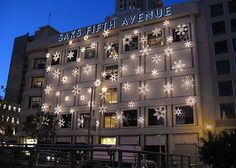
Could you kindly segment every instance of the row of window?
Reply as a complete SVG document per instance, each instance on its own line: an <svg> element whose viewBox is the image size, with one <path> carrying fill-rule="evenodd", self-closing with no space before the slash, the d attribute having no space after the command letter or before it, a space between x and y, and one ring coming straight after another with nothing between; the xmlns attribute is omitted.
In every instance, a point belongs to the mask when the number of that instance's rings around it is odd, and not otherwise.
<svg viewBox="0 0 236 168"><path fill-rule="evenodd" d="M218 35L226 33L226 30L225 21L220 21L212 23L212 31L213 35ZM236 32L236 19L231 19L230 22L231 32Z"/></svg>
<svg viewBox="0 0 236 168"><path fill-rule="evenodd" d="M223 41L218 41L214 42L215 53L216 55L228 53L228 41L226 40L221 40ZM236 51L236 38L234 38L233 40L232 38L233 50L234 51Z"/></svg>
<svg viewBox="0 0 236 168"><path fill-rule="evenodd" d="M223 5L222 3L218 3L218 4L211 5L210 7L211 17L221 16L224 15L224 10ZM236 5L235 0L229 0L227 3L228 8L228 12L231 14L232 13L236 13Z"/></svg>

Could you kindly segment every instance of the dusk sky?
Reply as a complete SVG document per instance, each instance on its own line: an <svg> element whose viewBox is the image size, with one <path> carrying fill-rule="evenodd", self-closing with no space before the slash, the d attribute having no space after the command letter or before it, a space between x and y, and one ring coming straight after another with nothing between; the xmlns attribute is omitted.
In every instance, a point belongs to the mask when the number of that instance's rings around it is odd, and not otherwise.
<svg viewBox="0 0 236 168"><path fill-rule="evenodd" d="M51 16L49 24L56 29L61 32L66 32L78 28L98 23L103 21L105 16L112 15L115 10L115 0L0 0L0 19L1 23L0 30L0 56L1 60L0 71L0 85L6 86L12 51L14 40L14 38L28 33L31 35L42 26L47 25L49 12L51 12ZM184 1L182 0L164 0L165 6Z"/></svg>

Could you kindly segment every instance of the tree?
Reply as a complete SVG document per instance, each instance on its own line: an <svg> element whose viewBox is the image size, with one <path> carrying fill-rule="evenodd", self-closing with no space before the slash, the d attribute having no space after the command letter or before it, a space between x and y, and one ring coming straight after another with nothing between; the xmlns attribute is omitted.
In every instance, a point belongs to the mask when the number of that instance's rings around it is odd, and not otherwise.
<svg viewBox="0 0 236 168"><path fill-rule="evenodd" d="M236 167L236 158L235 160L236 152L236 129L234 130L226 131L222 131L222 132L214 136L212 132L208 132L208 136L207 139L202 138L201 140L203 144L203 146L199 148L200 159L205 163L215 168L231 168Z"/></svg>

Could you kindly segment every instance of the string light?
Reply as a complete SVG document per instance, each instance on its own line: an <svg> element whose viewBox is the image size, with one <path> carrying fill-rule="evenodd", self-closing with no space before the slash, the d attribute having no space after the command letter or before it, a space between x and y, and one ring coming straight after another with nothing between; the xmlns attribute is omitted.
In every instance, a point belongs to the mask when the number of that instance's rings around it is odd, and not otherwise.
<svg viewBox="0 0 236 168"><path fill-rule="evenodd" d="M161 33L162 33L160 28L154 28L156 29L152 30L153 36L159 37L157 36L161 35Z"/></svg>
<svg viewBox="0 0 236 168"><path fill-rule="evenodd" d="M161 120L160 119L165 117L166 110L165 107L156 107L158 108L154 108L155 112L153 115L154 116L156 116L157 120Z"/></svg>
<svg viewBox="0 0 236 168"><path fill-rule="evenodd" d="M59 119L58 124L58 125L61 127L59 128L64 127L65 123L64 119Z"/></svg>
<svg viewBox="0 0 236 168"><path fill-rule="evenodd" d="M167 57L168 56L169 56L173 54L173 49L169 47L167 47L164 51Z"/></svg>
<svg viewBox="0 0 236 168"><path fill-rule="evenodd" d="M46 85L46 88L44 90L45 94L50 94L51 90L52 90L51 85Z"/></svg>
<svg viewBox="0 0 236 168"><path fill-rule="evenodd" d="M43 112L47 112L49 109L49 107L47 103L43 103L41 109Z"/></svg>
<svg viewBox="0 0 236 168"><path fill-rule="evenodd" d="M139 34L139 30L137 29L136 28L133 32L134 35L138 35Z"/></svg>
<svg viewBox="0 0 236 168"><path fill-rule="evenodd" d="M183 116L183 112L182 109L178 108L176 109L175 110L175 115L179 116Z"/></svg>
<svg viewBox="0 0 236 168"><path fill-rule="evenodd" d="M148 84L145 85L143 82L141 85L141 87L138 87L139 93L140 94L146 95L147 93L148 91L149 93Z"/></svg>
<svg viewBox="0 0 236 168"><path fill-rule="evenodd" d="M155 69L153 69L151 73L151 75L155 77L158 73L159 72Z"/></svg>
<svg viewBox="0 0 236 168"><path fill-rule="evenodd" d="M185 78L181 80L181 87L186 89L187 90L194 87L194 79L192 78L189 77L191 76L186 76Z"/></svg>
<svg viewBox="0 0 236 168"><path fill-rule="evenodd" d="M74 68L72 71L72 75L75 77L79 75L80 71L79 68Z"/></svg>
<svg viewBox="0 0 236 168"><path fill-rule="evenodd" d="M85 41L88 40L88 36L86 36L88 35L84 36L84 38L83 38Z"/></svg>
<svg viewBox="0 0 236 168"><path fill-rule="evenodd" d="M55 69L53 75L52 73L53 77L54 78L59 78L59 76L61 73L59 69L56 70Z"/></svg>
<svg viewBox="0 0 236 168"><path fill-rule="evenodd" d="M65 99L64 99L66 102L69 101L70 97L69 99L69 96L65 96Z"/></svg>
<svg viewBox="0 0 236 168"><path fill-rule="evenodd" d="M59 52L55 52L57 53L53 54L53 59L56 63L58 60L59 58L60 60L60 53Z"/></svg>
<svg viewBox="0 0 236 168"><path fill-rule="evenodd" d="M164 92L167 92L168 94L172 93L170 92L174 90L173 84L170 84L169 82L165 85L163 85L164 89Z"/></svg>
<svg viewBox="0 0 236 168"><path fill-rule="evenodd" d="M127 83L123 83L122 87L124 91L128 91L130 89L131 85L129 82L125 82Z"/></svg>
<svg viewBox="0 0 236 168"><path fill-rule="evenodd" d="M177 61L179 62L174 61L174 67L173 65L172 69L175 69L175 73L180 72L178 71L183 71L183 69L185 66L186 65L182 63L182 60Z"/></svg>
<svg viewBox="0 0 236 168"><path fill-rule="evenodd" d="M192 45L190 41L186 42L184 44L186 48L190 48Z"/></svg>
<svg viewBox="0 0 236 168"><path fill-rule="evenodd" d="M86 48L85 47L81 47L81 51L83 54L86 50Z"/></svg>
<svg viewBox="0 0 236 168"><path fill-rule="evenodd" d="M134 108L134 103L135 102L131 101L129 102L128 103L128 107L130 108Z"/></svg>
<svg viewBox="0 0 236 168"><path fill-rule="evenodd" d="M185 101L187 105L192 106L195 104L196 104L196 98L192 96L190 96L186 98Z"/></svg>
<svg viewBox="0 0 236 168"><path fill-rule="evenodd" d="M155 54L156 55L152 57L153 60L151 61L157 64L161 61L161 55Z"/></svg>
<svg viewBox="0 0 236 168"><path fill-rule="evenodd" d="M67 58L72 59L74 56L74 52L70 51L67 56Z"/></svg>
<svg viewBox="0 0 236 168"><path fill-rule="evenodd" d="M144 122L144 118L142 117L138 117L138 122L139 124L143 124Z"/></svg>
<svg viewBox="0 0 236 168"><path fill-rule="evenodd" d="M107 112L106 109L108 107L106 107L102 105L103 106L99 107L99 113L103 113L102 114Z"/></svg>
<svg viewBox="0 0 236 168"><path fill-rule="evenodd" d="M148 47L150 46L148 45L141 50L138 52L142 53L142 56L149 55L149 51L152 50Z"/></svg>
<svg viewBox="0 0 236 168"><path fill-rule="evenodd" d="M115 73L110 75L112 76L109 78L111 81L112 82L116 82L118 77L119 76Z"/></svg>
<svg viewBox="0 0 236 168"><path fill-rule="evenodd" d="M47 72L51 72L52 68L51 64L50 66L49 64L46 68L46 72L49 73Z"/></svg>
<svg viewBox="0 0 236 168"><path fill-rule="evenodd" d="M165 20L163 23L164 26L168 26L170 23L170 21L169 20Z"/></svg>
<svg viewBox="0 0 236 168"><path fill-rule="evenodd" d="M86 64L83 68L83 73L88 74L92 71L92 65Z"/></svg>
<svg viewBox="0 0 236 168"><path fill-rule="evenodd" d="M104 30L103 34L102 32L103 37L108 37L110 33L110 31L108 30Z"/></svg>
<svg viewBox="0 0 236 168"><path fill-rule="evenodd" d="M57 112L57 114L62 112L62 106L60 105L58 105L54 108L55 112L56 114Z"/></svg>
<svg viewBox="0 0 236 168"><path fill-rule="evenodd" d="M77 85L75 86L73 86L73 88L72 92L74 95L75 96L80 94L81 88Z"/></svg>
<svg viewBox="0 0 236 168"><path fill-rule="evenodd" d="M122 40L124 45L128 45L133 41L132 36L133 35L125 35Z"/></svg>
<svg viewBox="0 0 236 168"><path fill-rule="evenodd" d="M171 44L173 41L173 36L168 36L167 38L167 42Z"/></svg>

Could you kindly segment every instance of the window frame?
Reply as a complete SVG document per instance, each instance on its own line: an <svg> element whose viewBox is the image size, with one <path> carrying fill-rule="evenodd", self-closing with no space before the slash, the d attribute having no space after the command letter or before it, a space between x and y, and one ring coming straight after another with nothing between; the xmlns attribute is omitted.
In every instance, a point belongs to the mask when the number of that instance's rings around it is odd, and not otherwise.
<svg viewBox="0 0 236 168"><path fill-rule="evenodd" d="M111 88L108 88L106 92L107 94L105 98L104 101L105 104L114 104L118 103L118 89L115 87ZM108 94L109 94L109 90L116 90L116 94L115 98L116 96L116 101L113 102L113 96L114 96L111 92L112 96L111 94L111 100L107 100L109 95Z"/></svg>
<svg viewBox="0 0 236 168"><path fill-rule="evenodd" d="M107 112L109 113L104 113L103 120L103 129L113 129L117 128L117 124L116 117L115 118L116 114L113 112ZM109 117L110 120L109 127L106 127L106 123L105 120L106 122L106 117ZM115 122L114 127L112 127L112 123L113 117L115 121L113 122Z"/></svg>
<svg viewBox="0 0 236 168"><path fill-rule="evenodd" d="M149 109L150 110L154 110L155 112L155 109L150 107L148 108L147 109L147 126L150 127L162 127L166 125L166 119L167 107L165 106L158 106L161 107L165 107L166 113L165 112L165 117L160 119L161 120L158 120L156 119L156 124L154 124L150 125L150 120L149 122L150 117L149 119L150 113ZM157 117L155 115L154 117L152 113L152 117L155 118ZM163 125L162 123L163 121Z"/></svg>
<svg viewBox="0 0 236 168"><path fill-rule="evenodd" d="M69 115L70 117L70 121L67 121L64 120L66 125L67 122L67 125L60 127L58 128L63 129L72 129L73 122L73 118L72 114L67 113L63 113L61 114L60 115L60 119L64 119L63 118L64 115L65 117ZM69 123L70 122L70 125ZM69 126L68 127L68 125L69 125Z"/></svg>
<svg viewBox="0 0 236 168"><path fill-rule="evenodd" d="M47 60L46 58L35 58L34 61L34 65L33 69L45 69L46 68ZM43 64L41 63L42 64L36 62L40 60L41 60L42 61L43 59L44 63L44 64L42 68L41 68L38 66Z"/></svg>
<svg viewBox="0 0 236 168"><path fill-rule="evenodd" d="M123 43L122 41L123 48L123 52L129 52L136 51L140 49L140 45L139 42L140 44L139 35L136 35L132 37L132 43L128 45ZM137 46L133 47L131 48L133 49L129 49L126 47L130 47L131 44L132 46L134 39L136 39L137 38Z"/></svg>
<svg viewBox="0 0 236 168"><path fill-rule="evenodd" d="M219 106L219 115L221 120L227 120L234 119L235 120L236 119L236 115L235 106L234 102L229 102L225 103L220 103ZM226 117L226 113L225 116L226 118L223 118L223 114L222 114L224 110L221 110L224 108L222 106L225 105L232 105L234 112L234 114L231 114L235 116L231 118L232 117L228 118Z"/></svg>
<svg viewBox="0 0 236 168"><path fill-rule="evenodd" d="M138 127L139 125L138 120L139 114L139 110L137 109L123 109L122 112L123 112L122 115L122 121L121 125L122 123L122 128L127 128ZM123 116L125 116L125 112L127 112L130 111L130 113L134 113L135 110L136 112L136 120L132 118L130 119L132 122L133 124L133 122L137 125L128 125L128 121L125 121L125 117Z"/></svg>
<svg viewBox="0 0 236 168"><path fill-rule="evenodd" d="M31 79L31 88L42 88L44 84L44 77L40 76L39 77L32 77L32 79ZM40 87L37 87L37 85L34 85L34 79L42 79L42 81L39 82L42 82ZM35 86L36 86L36 87Z"/></svg>
<svg viewBox="0 0 236 168"><path fill-rule="evenodd" d="M40 96L30 96L29 98L29 102L28 107L32 109L40 109L40 108L42 104L42 97ZM32 99L34 99L35 98L39 98L40 101L34 101L34 103ZM39 104L36 104L36 102L39 102Z"/></svg>
<svg viewBox="0 0 236 168"><path fill-rule="evenodd" d="M76 62L77 58L79 58L79 50L76 48L71 48L73 49L68 49L66 53L67 53L66 56L66 63L71 63ZM73 53L74 56L71 60L70 58L69 60L68 55L69 52L75 52L75 56Z"/></svg>
<svg viewBox="0 0 236 168"><path fill-rule="evenodd" d="M178 25L176 25L170 28L170 33L173 38L173 43L172 41L173 45L175 43L179 43L189 41L191 41L191 27L190 23L183 23L187 26L188 30L188 34L186 39L182 40L181 41L180 37L177 38L177 34L175 37L174 33L176 33L175 30L176 29ZM175 40L179 40L180 41L175 41ZM179 24L182 25L184 24ZM177 39L175 39L176 37Z"/></svg>
<svg viewBox="0 0 236 168"><path fill-rule="evenodd" d="M193 106L183 105L175 105L173 108L175 109L173 110L174 120L175 126L185 126L194 125L195 123L195 110ZM192 108L192 123L186 123L186 120L185 118L184 121L185 123L178 123L177 120L179 116L178 117L175 113L175 110L178 108L182 108L183 107L187 107ZM185 113L184 116L181 118L185 117Z"/></svg>

